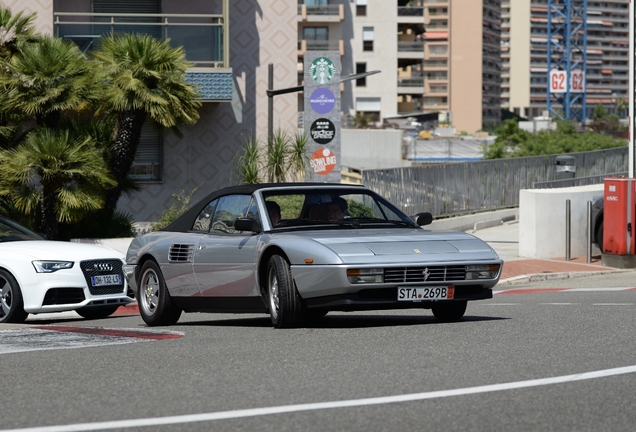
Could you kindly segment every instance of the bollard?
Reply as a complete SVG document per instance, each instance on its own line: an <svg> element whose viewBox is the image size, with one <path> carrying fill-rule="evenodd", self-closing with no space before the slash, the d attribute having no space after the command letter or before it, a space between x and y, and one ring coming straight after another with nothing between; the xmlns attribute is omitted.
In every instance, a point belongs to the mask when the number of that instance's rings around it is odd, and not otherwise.
<svg viewBox="0 0 636 432"><path fill-rule="evenodd" d="M571 202L569 198L566 201L566 249L565 260L568 261L570 260L570 254L571 250L570 247L571 243L570 210L570 206Z"/></svg>
<svg viewBox="0 0 636 432"><path fill-rule="evenodd" d="M588 201L587 204L587 264L591 263L592 249L593 228L592 225L592 201Z"/></svg>

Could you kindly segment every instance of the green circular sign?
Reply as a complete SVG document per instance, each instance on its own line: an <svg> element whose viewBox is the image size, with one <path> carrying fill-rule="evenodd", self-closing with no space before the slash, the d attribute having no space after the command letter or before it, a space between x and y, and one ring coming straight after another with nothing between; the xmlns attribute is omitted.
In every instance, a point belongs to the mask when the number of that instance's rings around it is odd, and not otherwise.
<svg viewBox="0 0 636 432"><path fill-rule="evenodd" d="M311 64L309 69L309 73L312 79L316 82L320 84L324 84L328 83L333 79L335 72L335 67L332 61L325 57L317 57Z"/></svg>

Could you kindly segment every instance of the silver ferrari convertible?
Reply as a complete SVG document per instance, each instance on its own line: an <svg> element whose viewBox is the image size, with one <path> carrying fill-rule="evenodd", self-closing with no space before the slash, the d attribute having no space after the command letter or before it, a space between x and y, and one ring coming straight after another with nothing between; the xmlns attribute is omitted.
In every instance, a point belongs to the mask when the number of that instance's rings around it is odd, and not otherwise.
<svg viewBox="0 0 636 432"><path fill-rule="evenodd" d="M322 317L330 311L350 311L396 309L431 309L435 317L442 321L456 321L463 317L469 300L489 299L502 271L503 262L487 243L464 232L435 232L421 228L433 221L429 212L408 216L382 197L365 187L330 184L299 183L285 184L278 183L229 187L210 194L164 229L135 238L128 249L124 271L137 299L141 316L148 325L170 325L177 322L182 312L269 313L274 327L295 327L308 320Z"/></svg>

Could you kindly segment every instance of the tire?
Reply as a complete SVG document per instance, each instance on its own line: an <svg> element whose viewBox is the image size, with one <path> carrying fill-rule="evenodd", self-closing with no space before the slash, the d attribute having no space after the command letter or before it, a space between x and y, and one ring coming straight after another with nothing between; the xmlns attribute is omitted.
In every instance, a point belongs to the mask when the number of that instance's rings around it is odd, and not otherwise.
<svg viewBox="0 0 636 432"><path fill-rule="evenodd" d="M79 315L87 319L102 319L107 317L113 314L119 307L119 305L115 306L93 307L85 307L75 310Z"/></svg>
<svg viewBox="0 0 636 432"><path fill-rule="evenodd" d="M26 320L28 313L24 311L23 297L19 286L12 274L4 270L0 270L0 323L22 323Z"/></svg>
<svg viewBox="0 0 636 432"><path fill-rule="evenodd" d="M432 311L434 315L439 321L446 322L450 322L459 321L463 316L466 310L467 306L467 301L455 301L451 302L446 302L440 303L432 307Z"/></svg>
<svg viewBox="0 0 636 432"><path fill-rule="evenodd" d="M176 307L167 289L167 287L159 266L153 261L147 261L141 268L140 276L138 286L138 303L140 314L145 323L151 326L166 326L175 324L180 317L182 311Z"/></svg>
<svg viewBox="0 0 636 432"><path fill-rule="evenodd" d="M267 274L267 303L271 320L275 328L289 328L298 326L302 319L302 314L303 308L292 277L290 266L286 259L279 255L274 255L269 259Z"/></svg>
<svg viewBox="0 0 636 432"><path fill-rule="evenodd" d="M602 220L596 232L596 244L599 249L603 252L603 222Z"/></svg>

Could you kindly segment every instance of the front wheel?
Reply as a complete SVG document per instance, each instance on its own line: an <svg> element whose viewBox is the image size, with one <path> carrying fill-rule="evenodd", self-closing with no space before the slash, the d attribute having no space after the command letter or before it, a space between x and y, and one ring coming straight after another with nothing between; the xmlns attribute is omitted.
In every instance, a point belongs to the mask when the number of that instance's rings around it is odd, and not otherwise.
<svg viewBox="0 0 636 432"><path fill-rule="evenodd" d="M435 317L439 320L443 322L450 322L459 321L463 316L466 310L467 306L467 301L456 301L452 302L443 302L436 305L432 307L432 311Z"/></svg>
<svg viewBox="0 0 636 432"><path fill-rule="evenodd" d="M270 259L268 264L267 279L267 302L271 320L275 328L284 328L295 327L300 323L302 316L302 306L291 272L290 266L286 259L279 255L273 255Z"/></svg>
<svg viewBox="0 0 636 432"><path fill-rule="evenodd" d="M141 276L139 282L138 303L140 314L143 320L150 326L173 325L178 321L182 312L174 303L168 291L166 284L159 266L153 261L148 261L141 267Z"/></svg>
<svg viewBox="0 0 636 432"><path fill-rule="evenodd" d="M21 290L16 280L11 273L4 270L0 270L0 323L21 323L25 321L28 315L28 313L24 311L24 304Z"/></svg>
<svg viewBox="0 0 636 432"><path fill-rule="evenodd" d="M107 317L113 314L119 307L119 305L115 306L93 307L86 307L75 310L79 315L87 319L102 319Z"/></svg>

